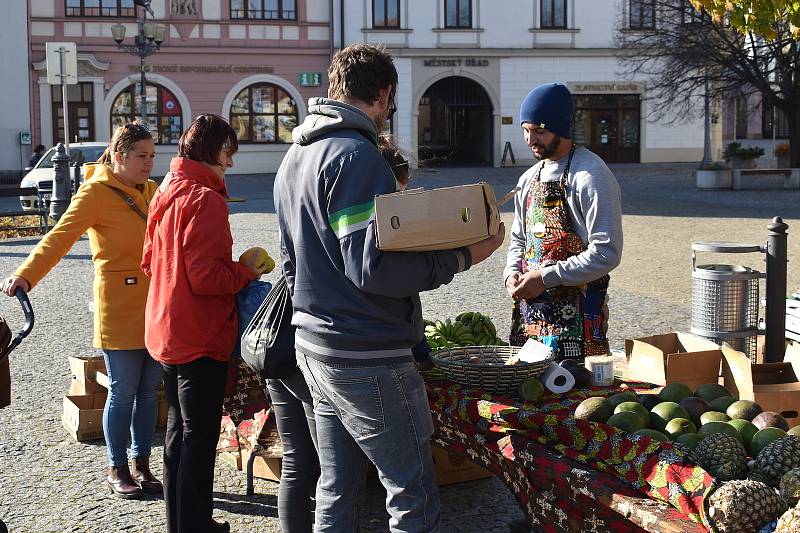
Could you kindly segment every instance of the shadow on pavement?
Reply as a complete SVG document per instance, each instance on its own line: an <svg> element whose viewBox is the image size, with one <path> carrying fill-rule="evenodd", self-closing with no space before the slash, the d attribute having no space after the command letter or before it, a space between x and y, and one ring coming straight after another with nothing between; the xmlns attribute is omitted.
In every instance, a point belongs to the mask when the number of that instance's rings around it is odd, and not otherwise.
<svg viewBox="0 0 800 533"><path fill-rule="evenodd" d="M277 496L257 493L252 497L241 494L228 493L215 491L213 494L214 500L214 508L217 510L222 510L232 514L278 518L277 501Z"/></svg>

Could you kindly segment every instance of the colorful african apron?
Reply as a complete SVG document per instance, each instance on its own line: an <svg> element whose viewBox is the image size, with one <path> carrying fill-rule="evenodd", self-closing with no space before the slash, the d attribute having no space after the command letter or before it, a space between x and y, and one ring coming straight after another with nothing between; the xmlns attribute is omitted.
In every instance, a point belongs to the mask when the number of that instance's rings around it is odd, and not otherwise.
<svg viewBox="0 0 800 533"><path fill-rule="evenodd" d="M609 275L604 276L581 287L560 286L548 289L537 298L515 302L512 317L510 344L520 346L531 336L552 348L557 360L570 359L582 360L587 356L608 353L608 345L604 329L604 307L609 280ZM581 253L587 248L573 228L566 197L567 181L575 148L573 144L564 172L558 181L540 182L543 161L535 177L531 182L524 202L525 210L526 244L521 266L522 273L540 269Z"/></svg>

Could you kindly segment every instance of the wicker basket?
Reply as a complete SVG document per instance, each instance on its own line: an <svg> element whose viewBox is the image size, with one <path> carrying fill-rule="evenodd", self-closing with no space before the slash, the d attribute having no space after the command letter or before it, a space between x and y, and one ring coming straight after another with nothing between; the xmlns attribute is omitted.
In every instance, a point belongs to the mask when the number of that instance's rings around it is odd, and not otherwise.
<svg viewBox="0 0 800 533"><path fill-rule="evenodd" d="M505 361L518 352L520 348L511 346L468 346L441 350L433 352L430 357L432 363L442 371L448 379L466 386L480 389L497 394L513 394L521 382L528 378L538 376L552 363L552 358L533 363L519 362L513 365L505 365ZM475 356L480 357L481 363L470 362L469 359Z"/></svg>

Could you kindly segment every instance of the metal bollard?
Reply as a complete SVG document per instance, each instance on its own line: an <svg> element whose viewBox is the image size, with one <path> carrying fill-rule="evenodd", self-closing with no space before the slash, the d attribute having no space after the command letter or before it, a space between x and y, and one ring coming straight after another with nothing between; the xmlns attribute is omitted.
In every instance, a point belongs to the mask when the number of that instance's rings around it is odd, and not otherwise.
<svg viewBox="0 0 800 533"><path fill-rule="evenodd" d="M56 154L51 158L54 165L54 176L52 194L50 201L50 217L58 221L68 207L70 200L70 193L71 187L70 178L69 163L70 159L62 143L58 143L56 150Z"/></svg>
<svg viewBox="0 0 800 533"><path fill-rule="evenodd" d="M774 217L772 223L767 226L769 231L766 249L766 297L764 363L783 361L785 346L785 321L786 315L785 301L787 293L787 274L788 250L787 235L788 225L784 223L781 217Z"/></svg>

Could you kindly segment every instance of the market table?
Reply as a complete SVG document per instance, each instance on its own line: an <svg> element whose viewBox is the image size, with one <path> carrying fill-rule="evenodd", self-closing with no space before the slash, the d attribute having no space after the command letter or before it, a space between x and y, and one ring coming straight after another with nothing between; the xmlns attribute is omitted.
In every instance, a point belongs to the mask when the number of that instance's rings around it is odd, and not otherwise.
<svg viewBox="0 0 800 533"><path fill-rule="evenodd" d="M539 404L528 404L461 386L435 373L426 373L427 390L435 427L433 442L486 468L504 482L513 493L535 529L549 533L573 531L656 532L682 533L707 531L701 520L703 500L713 484L713 477L687 460L683 451L669 443L660 443L646 437L632 436L609 426L575 419L572 415L576 406L588 396L610 395L621 390L613 387L577 390L565 395L548 395Z"/></svg>
<svg viewBox="0 0 800 533"><path fill-rule="evenodd" d="M588 396L607 396L621 391L621 387L611 387L574 390L564 395L547 395L538 403L522 403L513 399L466 387L445 379L440 371L423 372L435 429L432 442L454 454L462 456L486 468L509 487L534 528L547 533L580 532L623 532L696 533L708 531L701 519L703 503L715 480L704 470L688 461L683 450L670 443L660 443L649 438L631 435L612 427L574 418L575 407ZM243 364L231 365L228 394L226 394L224 423L218 451L238 450L242 447L261 457L280 458L282 449L263 385ZM252 464L248 474L248 494L252 491Z"/></svg>

